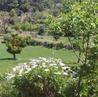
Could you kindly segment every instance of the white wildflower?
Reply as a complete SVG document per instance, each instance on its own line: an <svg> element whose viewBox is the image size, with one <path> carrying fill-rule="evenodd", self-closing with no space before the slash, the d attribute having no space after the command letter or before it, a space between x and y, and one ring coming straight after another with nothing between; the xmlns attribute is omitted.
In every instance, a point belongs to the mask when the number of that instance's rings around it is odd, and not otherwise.
<svg viewBox="0 0 98 97"><path fill-rule="evenodd" d="M25 70L25 73L29 73L32 69L33 68L28 68L26 72Z"/></svg>
<svg viewBox="0 0 98 97"><path fill-rule="evenodd" d="M68 76L68 73L67 72L63 72L63 75Z"/></svg>
<svg viewBox="0 0 98 97"><path fill-rule="evenodd" d="M65 66L65 64L61 62L60 65L61 66Z"/></svg>
<svg viewBox="0 0 98 97"><path fill-rule="evenodd" d="M48 69L43 70L46 72L47 72L50 70Z"/></svg>
<svg viewBox="0 0 98 97"><path fill-rule="evenodd" d="M67 66L62 67L63 70L67 70L71 69Z"/></svg>
<svg viewBox="0 0 98 97"><path fill-rule="evenodd" d="M61 75L63 73L59 72L55 72L56 75Z"/></svg>
<svg viewBox="0 0 98 97"><path fill-rule="evenodd" d="M14 70L13 71L15 72L16 71L16 67L12 69Z"/></svg>
<svg viewBox="0 0 98 97"><path fill-rule="evenodd" d="M57 64L56 64L51 63L51 64L48 65L52 66L57 66Z"/></svg>
<svg viewBox="0 0 98 97"><path fill-rule="evenodd" d="M39 65L34 65L30 68L35 68Z"/></svg>
<svg viewBox="0 0 98 97"><path fill-rule="evenodd" d="M7 80L9 80L15 77L15 75L10 73L8 73L6 77Z"/></svg>
<svg viewBox="0 0 98 97"><path fill-rule="evenodd" d="M38 75L39 78L42 78L42 76Z"/></svg>
<svg viewBox="0 0 98 97"><path fill-rule="evenodd" d="M7 79L11 79L17 75L17 76L21 76L25 73L28 73L34 69L38 67L44 71L47 72L51 70L49 68L53 69L57 69L57 71L59 67L63 70L59 72L55 72L54 70L54 74L61 75L63 72L63 75L67 75L66 76L70 74L72 76L76 75L75 74L75 72L71 72L73 71L69 68L71 67L69 67L65 64L63 63L61 59L57 59L49 58L40 57L36 59L30 59L30 62L26 63L17 64L19 65L13 68L13 72L11 74L7 74L7 78L6 76ZM39 75L38 75L39 77L41 76ZM52 67L54 68L51 68Z"/></svg>
<svg viewBox="0 0 98 97"><path fill-rule="evenodd" d="M42 67L45 68L46 67L46 63L44 63L46 62L42 63Z"/></svg>
<svg viewBox="0 0 98 97"><path fill-rule="evenodd" d="M23 67L21 70L20 68L19 75L20 76L22 76L23 71Z"/></svg>

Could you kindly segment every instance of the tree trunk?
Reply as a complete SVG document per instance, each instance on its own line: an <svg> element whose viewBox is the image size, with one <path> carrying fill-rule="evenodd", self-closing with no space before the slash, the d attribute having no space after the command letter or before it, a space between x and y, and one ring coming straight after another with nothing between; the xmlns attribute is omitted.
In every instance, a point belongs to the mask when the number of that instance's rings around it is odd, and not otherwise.
<svg viewBox="0 0 98 97"><path fill-rule="evenodd" d="M81 91L81 87L82 75L80 73L78 82L77 87L77 97L82 97L80 95Z"/></svg>
<svg viewBox="0 0 98 97"><path fill-rule="evenodd" d="M78 59L77 63L80 63L81 59L81 52L80 50Z"/></svg>
<svg viewBox="0 0 98 97"><path fill-rule="evenodd" d="M13 53L13 59L16 60L16 55L17 54Z"/></svg>

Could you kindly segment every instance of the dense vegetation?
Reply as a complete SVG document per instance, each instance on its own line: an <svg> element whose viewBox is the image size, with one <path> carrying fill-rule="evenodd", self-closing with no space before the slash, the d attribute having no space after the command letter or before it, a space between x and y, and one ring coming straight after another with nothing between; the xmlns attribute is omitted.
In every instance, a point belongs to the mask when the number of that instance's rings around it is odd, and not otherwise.
<svg viewBox="0 0 98 97"><path fill-rule="evenodd" d="M49 0L51 1L46 0L40 1L42 0L13 0L15 1L11 0L0 0L0 9L5 11L9 11L13 9L19 10L24 12L31 11L35 11L36 9L41 11L46 8L50 8L52 3L57 2L58 2L59 4L60 0L54 0L56 1Z"/></svg>
<svg viewBox="0 0 98 97"><path fill-rule="evenodd" d="M7 52L13 55L14 60L7 58L7 62L17 62L15 63L25 62L13 68L11 72L1 76L0 83L0 97L57 97L98 97L98 32L98 0L0 0L0 20L1 24L0 28L1 42L4 44L0 44L1 48L6 48ZM21 56L22 60L20 62L18 55L16 59L16 54L21 54L22 51L24 51ZM38 57L40 58L30 59L33 57ZM54 57L52 58L43 58L45 57ZM56 58L61 58L63 60L58 59L53 59ZM28 63L24 61L30 60ZM62 60L64 61L63 64Z"/></svg>

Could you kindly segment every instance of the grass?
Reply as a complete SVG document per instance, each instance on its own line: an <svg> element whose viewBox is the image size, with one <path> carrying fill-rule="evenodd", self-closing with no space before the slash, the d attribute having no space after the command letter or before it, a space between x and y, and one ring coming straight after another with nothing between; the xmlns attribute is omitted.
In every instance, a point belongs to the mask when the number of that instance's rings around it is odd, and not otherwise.
<svg viewBox="0 0 98 97"><path fill-rule="evenodd" d="M27 47L22 50L21 54L17 55L17 60L12 60L9 58L13 58L11 57L13 56L6 51L6 47L5 44L1 44L0 42L0 74L2 74L11 70L12 68L13 67L17 65L19 63L27 62L28 60L32 58L43 57L50 57L61 58L65 63L69 63L70 61L72 62L76 62L77 58L76 57L72 52L73 51L69 51L64 49L58 50L50 49L38 46L31 46Z"/></svg>

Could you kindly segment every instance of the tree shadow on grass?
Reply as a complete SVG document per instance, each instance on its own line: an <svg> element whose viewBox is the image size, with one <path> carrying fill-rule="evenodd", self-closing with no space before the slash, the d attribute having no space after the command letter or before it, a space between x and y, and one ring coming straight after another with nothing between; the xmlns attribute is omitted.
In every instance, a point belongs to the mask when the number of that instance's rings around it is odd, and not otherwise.
<svg viewBox="0 0 98 97"><path fill-rule="evenodd" d="M12 58L0 58L0 60L15 60Z"/></svg>

